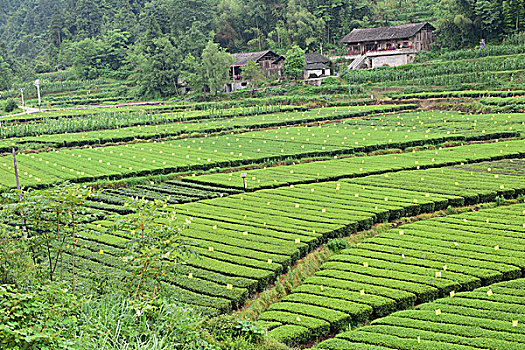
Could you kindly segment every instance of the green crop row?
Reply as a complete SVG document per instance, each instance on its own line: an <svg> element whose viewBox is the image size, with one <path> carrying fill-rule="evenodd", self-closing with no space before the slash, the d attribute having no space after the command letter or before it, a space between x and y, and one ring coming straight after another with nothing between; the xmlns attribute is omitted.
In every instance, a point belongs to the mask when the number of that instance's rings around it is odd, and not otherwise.
<svg viewBox="0 0 525 350"><path fill-rule="evenodd" d="M441 62L414 64L396 67L387 67L370 70L349 70L343 75L346 80L354 83L379 82L384 83L390 81L407 81L411 80L416 81L425 78L433 79L456 75L453 79L461 77L471 79L478 75L490 77L494 72L520 70L525 68L525 56L521 55L513 55L515 56L487 57L475 60L457 60L445 62Z"/></svg>
<svg viewBox="0 0 525 350"><path fill-rule="evenodd" d="M56 135L53 130L48 134L3 140L0 151L5 151L18 144L22 145L26 143L50 145L56 147L64 147L79 146L89 144L100 144L110 142L124 142L139 139L154 139L179 136L183 134L200 134L238 130L290 125L316 121L333 120L362 116L370 114L409 109L413 109L415 105L404 105L402 106L372 106L329 108L301 112L293 111L302 108L294 107L282 107L288 113L273 113L273 109L267 109L268 114L261 108L247 110L262 110L260 114L251 115L246 109L227 110L221 114L217 118L207 112L187 112L183 114L150 115L143 119L131 114L122 114L122 123L137 124L152 124L105 130L99 130ZM62 129L71 122L73 128L97 129L101 119L98 117L94 119L88 118L80 118L78 124L68 120L64 122L51 121L52 125L58 125L58 129ZM117 125L119 121L113 121L100 123L100 128L104 129L110 125ZM182 119L189 121L186 123L173 123L165 124L170 118L175 120ZM34 128L29 124L24 124L13 128L29 129ZM204 122L196 122L195 119L204 119ZM105 120L112 120L108 116Z"/></svg>
<svg viewBox="0 0 525 350"><path fill-rule="evenodd" d="M105 190L96 194L91 197L91 201L112 205L123 205L129 197L137 197L149 199L162 199L175 204L196 201L196 200L207 199L238 193L241 191L237 190L230 190L220 187L206 186L179 181L169 181L159 184L151 183L147 185L138 185L130 187L117 189L111 189Z"/></svg>
<svg viewBox="0 0 525 350"><path fill-rule="evenodd" d="M475 97L473 98L482 97L508 97L521 96L525 95L525 91L521 90L503 91L485 91L442 91L422 92L418 93L398 94L392 95L393 98L398 99L416 99L439 98L452 98Z"/></svg>
<svg viewBox="0 0 525 350"><path fill-rule="evenodd" d="M210 168L218 166L231 166L271 160L280 160L292 157L308 157L341 153L351 153L355 149L342 146L329 146L253 138L249 135L183 139L174 141L146 143L50 152L44 152L36 154L20 154L18 158L22 186L45 186L60 181L91 181L100 178L138 176L160 173L167 173ZM268 125L287 124L324 119L349 117L383 111L383 107L365 107L356 108L326 109L289 115L284 114L276 114ZM0 185L12 186L13 167L11 165L12 157L0 157L0 173L5 173L1 176ZM216 125L216 129L223 129L241 124L254 125L251 118L255 118L264 123L269 123L264 116L246 117L239 119L231 119L223 125ZM386 147L387 145L383 139L382 145L373 147ZM119 135L120 130L114 132ZM81 138L87 138L84 134Z"/></svg>
<svg viewBox="0 0 525 350"><path fill-rule="evenodd" d="M472 118L462 115L452 115L450 119L433 120L428 117L416 124L414 120L403 121L403 117L391 118L373 118L324 126L318 131L312 133L314 137L307 137L312 128L300 127L253 132L239 135L239 139L248 141L256 139L273 140L280 140L302 146L306 144L316 144L322 149L331 146L342 148L352 148L354 152L364 152L382 149L387 139L390 148L403 148L442 143L448 141L470 141L519 136L525 128L523 123L525 114L481 116ZM232 130L239 131L250 129L285 125L300 124L318 120L335 120L374 112L368 107L361 107L362 111L356 110L356 114L347 114L343 109L326 109L300 113L294 112L273 114L240 118L226 118L198 123L178 123L129 127L112 130L106 130L67 134L54 134L3 140L0 146L1 150L5 151L18 144L22 147L26 144L39 144L57 147L66 147L113 142L123 142L138 139L155 139L167 137L179 137L185 134L199 135ZM401 126L393 125L390 120L396 120ZM386 111L380 109L376 112Z"/></svg>
<svg viewBox="0 0 525 350"><path fill-rule="evenodd" d="M212 300L218 300L216 310L222 312L241 306L248 296L272 283L276 277L308 252L330 238L365 229L378 222L445 208L452 202L461 204L466 200L460 194L456 195L427 192L425 188L413 191L385 186L365 185L343 181L304 185L245 193L191 203L171 206L180 221L191 220L191 225L181 234L193 244L201 257L192 258L186 263L182 274L167 276L165 282L177 290L183 301L208 308L213 307ZM338 307L307 327L320 335L371 315L383 315L400 306L408 306L419 300L430 300L453 288L470 288L489 278L482 274L490 270L490 278L495 279L516 275L513 265L497 260L499 268L492 268L486 264L456 266L450 263L451 271L444 271L442 279L434 280L431 273L437 266L430 255L425 256L424 264L417 260L404 270L399 264L392 261L384 263L383 251L369 255L371 271L377 259L382 263L374 271L391 267L397 269L400 277L392 282L387 275L380 278L380 286L375 282L378 276L363 276L357 281L358 263L333 258L331 269L325 268L308 281L309 286L321 278L334 296L338 289L354 290ZM108 230L114 224L108 220L100 220L87 225L94 232L83 234L86 263L94 270L97 264L116 271L127 269L118 258L118 252L125 249L129 232ZM501 175L490 182L483 181L485 174L443 168L445 175L438 171L434 177L420 170L403 172L403 176L410 177L412 173L423 173L429 184L440 183L442 177L453 176L462 179L460 188L475 190L469 183L485 183L480 189L484 190L490 186L497 191L501 180L516 193L523 187L518 176ZM272 321L297 327L275 328L275 332L302 331L302 324L288 322L289 308L299 301L291 296L284 308L272 310ZM295 318L315 320L320 308L326 308L328 295L311 293L303 289L303 294L316 294L315 302ZM501 252L505 262L511 257L521 259L520 246L507 250L507 242L500 241ZM501 240L509 240L499 230L502 213L497 211L492 228L492 237L501 236ZM457 239L459 244L467 244L470 239L467 234ZM367 294L360 296L361 284L367 284ZM335 266L352 267L353 272L339 270ZM198 292L204 295L202 303L194 297ZM337 315L337 323L332 326L328 320ZM358 304L364 305L364 311L357 311ZM351 309L355 314L351 317L345 316ZM96 253L107 248L103 255ZM375 179L371 176L362 179Z"/></svg>
<svg viewBox="0 0 525 350"><path fill-rule="evenodd" d="M49 81L43 80L41 82L41 92L42 96L64 92L74 92L78 93L79 90L113 89L122 85L117 82L113 82L100 79L86 81L82 80ZM9 98L21 96L18 88L24 88L24 94L26 98L36 98L37 92L32 82L27 82L25 86L23 85L18 87L5 93L2 97Z"/></svg>
<svg viewBox="0 0 525 350"><path fill-rule="evenodd" d="M69 116L54 118L48 117L39 119L37 123L9 124L4 123L0 129L0 138L15 138L21 142L25 136L36 136L56 134L81 132L112 129L141 125L159 125L174 122L220 118L228 118L232 117L276 113L283 111L289 111L304 110L298 107L280 106L272 106L270 107L257 107L241 108L222 110L219 113L207 111L192 111L176 113L167 113L157 114L140 112L136 113L124 112L112 112L102 113L73 117Z"/></svg>
<svg viewBox="0 0 525 350"><path fill-rule="evenodd" d="M449 297L419 306L414 310L396 312L389 316L375 320L372 324L355 330L342 333L333 338L320 343L317 348L329 350L348 349L449 349L471 349L475 348L506 349L512 350L522 348L525 344L525 326L523 326L525 310L525 279L519 279L514 281L498 283L469 292L453 294Z"/></svg>
<svg viewBox="0 0 525 350"><path fill-rule="evenodd" d="M432 211L438 208L446 208L450 199L455 199L460 205L465 199L460 196L443 195L397 189L391 190L386 187L363 186L346 182L294 186L290 188L264 190L176 206L177 212L184 217L192 217L193 223L199 224L187 236L198 239L203 246L213 247L213 252L217 252L221 246L214 243L226 240L226 244L243 248L243 256L254 258L264 261L269 255L257 253L250 253L249 250L258 250L264 248L250 246L258 241L242 241L255 235L273 239L274 237L293 245L295 242L308 243L311 250L327 238L340 235L369 227L376 222L392 219L388 211L397 211L396 216L413 215L425 211ZM472 288L479 285L479 277L488 269L474 268L461 270L470 272L475 275L467 278L458 272L447 272L449 280L444 277L433 287L424 287L428 280L433 278L430 267L413 267L419 272L422 268L430 275L424 278L424 284L409 280L412 272L407 272L407 286L420 285L421 293L414 296L426 301L441 295L441 289L446 290L457 287ZM229 267L207 261L194 267L212 270L217 273L238 274ZM246 230L237 234L237 240L219 236L234 227L239 227L237 231ZM235 249L229 249L232 258L223 258L222 261L229 264L236 262L234 256ZM507 276L515 274L516 270L500 271ZM493 188L498 189L501 178L493 182ZM521 188L519 178L514 178L516 188ZM382 295L389 298L393 286ZM438 181L443 175L434 177L434 181ZM264 286L269 280L265 279L260 286ZM470 177L469 173L464 171L463 176ZM281 260L285 266L290 260ZM238 263L247 267L247 263L240 263L241 258ZM402 295L401 299L406 300L407 295ZM341 273L337 271L336 276L340 277ZM505 180L510 184L511 178ZM276 253L273 249L267 252Z"/></svg>
<svg viewBox="0 0 525 350"><path fill-rule="evenodd" d="M319 181L331 181L344 178L358 177L392 171L423 169L444 166L467 164L473 162L487 161L504 157L523 157L525 150L525 142L520 140L495 143L476 144L433 150L395 154L380 155L369 157L355 157L298 164L260 169L246 170L229 173L219 173L183 178L187 182L243 189L245 184L239 175L246 172L246 187L250 190L278 187L285 185L307 183Z"/></svg>
<svg viewBox="0 0 525 350"><path fill-rule="evenodd" d="M363 178L357 178L344 181L365 186L380 186L386 188L406 189L415 191L464 197L465 201L464 204L468 205L473 203L494 201L497 196L511 197L515 197L523 193L523 187L516 180L520 176L492 174L485 172L469 172L462 169L456 169L442 168L440 169L429 169L418 172L413 172L403 171L395 173L379 175L374 175Z"/></svg>
<svg viewBox="0 0 525 350"><path fill-rule="evenodd" d="M59 107L78 106L99 105L103 105L120 104L132 101L134 99L131 97L123 96L118 94L114 96L109 96L112 94L101 94L98 96L92 96L87 95L82 97L78 96L55 98L49 96L45 98L42 102L45 107ZM27 104L31 106L38 106L38 100L27 100Z"/></svg>
<svg viewBox="0 0 525 350"><path fill-rule="evenodd" d="M502 106L513 105L524 105L525 103L525 96L521 96L517 97L509 97L505 98L489 97L480 99L480 103L488 105Z"/></svg>
<svg viewBox="0 0 525 350"><path fill-rule="evenodd" d="M44 112L23 115L2 117L1 120L7 125L29 122L39 122L44 119L73 118L85 117L98 118L115 114L135 113L148 114L156 114L180 112L182 111L191 110L190 105L178 104L153 104L143 103L145 104L127 105L116 107L92 108L70 110L72 109L42 111Z"/></svg>
<svg viewBox="0 0 525 350"><path fill-rule="evenodd" d="M404 309L412 305L428 302L452 293L476 288L503 280L521 277L525 269L525 240L520 239L525 231L525 223L523 219L524 203L511 206L437 218L405 225L374 237L357 246L350 247L331 257L314 276L307 279L303 285L293 290L291 296L271 306L270 310L281 310L296 316L306 315L330 323L331 332L344 328L348 324L355 324L388 314L394 310ZM295 343L290 329L284 333L279 328L289 324L302 326L296 322L289 322L274 318L272 314L263 313L260 318L266 321L278 321L282 324L268 332L279 340ZM308 311L313 306L331 311L344 312L346 316L329 320ZM297 338L303 341L328 334L325 327L325 334L312 333L306 340L299 328ZM341 339L333 340L334 346L341 345ZM507 224L503 225L505 217Z"/></svg>
<svg viewBox="0 0 525 350"><path fill-rule="evenodd" d="M196 273L193 278L188 278L187 275L182 275L184 268L176 274L170 273L164 278L164 282L170 285L170 289L181 302L213 308L222 312L231 310L231 307L239 307L246 299L248 291L244 286L250 287L255 282L240 278L229 278L227 283L234 283L232 288L229 289L220 284L221 278L211 271ZM76 252L76 266L85 274L89 272L96 273L101 270L105 270L110 275L118 276L128 271L126 264L117 256L118 250L113 251L109 250L102 250L100 244L86 244L87 241L81 241L79 248ZM179 286L184 284L184 289ZM67 258L64 264L68 264ZM243 287L238 287L239 283ZM200 295L201 301L198 300Z"/></svg>

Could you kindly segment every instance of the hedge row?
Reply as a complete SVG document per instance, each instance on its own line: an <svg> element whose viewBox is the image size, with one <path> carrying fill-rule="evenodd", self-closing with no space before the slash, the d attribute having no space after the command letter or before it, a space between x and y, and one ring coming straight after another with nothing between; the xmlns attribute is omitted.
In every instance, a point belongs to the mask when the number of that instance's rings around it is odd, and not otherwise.
<svg viewBox="0 0 525 350"><path fill-rule="evenodd" d="M440 98L448 98L477 97L508 97L521 96L525 95L525 90L513 90L511 91L439 91L425 92L406 94L392 95L393 98L398 99L417 99Z"/></svg>

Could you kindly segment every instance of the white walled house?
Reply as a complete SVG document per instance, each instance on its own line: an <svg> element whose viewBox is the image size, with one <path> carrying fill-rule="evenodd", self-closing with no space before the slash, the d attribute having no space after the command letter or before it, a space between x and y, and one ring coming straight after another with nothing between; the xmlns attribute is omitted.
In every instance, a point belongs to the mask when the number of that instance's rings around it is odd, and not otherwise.
<svg viewBox="0 0 525 350"><path fill-rule="evenodd" d="M348 69L371 68L386 66L397 66L412 63L415 55L418 51L431 49L431 44L436 40L432 30L436 29L428 22L417 23L378 28L354 29L339 42L348 46L348 50L346 58L352 61Z"/></svg>

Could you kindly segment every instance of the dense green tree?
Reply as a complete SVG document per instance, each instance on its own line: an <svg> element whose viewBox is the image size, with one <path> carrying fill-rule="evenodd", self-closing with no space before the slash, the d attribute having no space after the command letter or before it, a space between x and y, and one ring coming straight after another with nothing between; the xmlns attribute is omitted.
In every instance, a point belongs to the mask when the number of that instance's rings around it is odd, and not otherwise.
<svg viewBox="0 0 525 350"><path fill-rule="evenodd" d="M525 30L525 0L502 0L502 13L503 21L506 32L511 33L517 33Z"/></svg>
<svg viewBox="0 0 525 350"><path fill-rule="evenodd" d="M12 63L9 58L5 45L0 43L0 91L10 89L13 79L13 68Z"/></svg>
<svg viewBox="0 0 525 350"><path fill-rule="evenodd" d="M480 33L482 38L490 38L496 36L502 23L502 19L501 6L499 2L488 0L477 0L475 7L475 13L479 22L480 29Z"/></svg>
<svg viewBox="0 0 525 350"><path fill-rule="evenodd" d="M249 80L253 88L252 93L256 89L260 87L264 83L265 79L265 78L264 74L259 65L259 64L253 61L250 61L246 63L246 64L242 69L242 73L247 80Z"/></svg>
<svg viewBox="0 0 525 350"><path fill-rule="evenodd" d="M296 79L300 77L304 70L305 64L305 51L295 44L293 47L286 52L286 58L284 67L284 71L287 77L290 78Z"/></svg>
<svg viewBox="0 0 525 350"><path fill-rule="evenodd" d="M64 25L64 20L61 12L59 8L55 5L48 30L49 40L52 45L56 47L60 46L63 40L63 36L62 29Z"/></svg>
<svg viewBox="0 0 525 350"><path fill-rule="evenodd" d="M505 35L525 31L525 0L438 0L434 7L430 0L192 0L0 0L0 41L5 42L9 58L3 57L15 78L22 72L31 72L39 62L41 67L72 67L77 44L88 37L109 53L101 52L97 65L91 74L84 70L81 76L93 76L93 72L107 76L123 76L122 57L131 53L149 56L157 56L158 47L153 41L161 38L169 40L179 53L175 61L179 64L189 54L201 61L201 54L208 41L212 39L230 52L271 49L283 53L293 45L312 50L340 48L338 41L353 28L395 24L419 21L434 17L439 41L452 48L476 45L482 37L489 41L502 40ZM130 68L141 72L141 67L132 65L140 60L131 60ZM84 42L79 48L87 49ZM5 73L1 80L7 81Z"/></svg>
<svg viewBox="0 0 525 350"><path fill-rule="evenodd" d="M171 33L174 34L189 30L195 22L199 22L206 32L214 30L214 22L216 17L214 11L214 3L210 0L170 0L168 3L169 27Z"/></svg>
<svg viewBox="0 0 525 350"><path fill-rule="evenodd" d="M243 10L242 2L237 0L220 0L217 5L217 16L216 23L217 23L215 40L230 51L234 50L242 46L244 38L243 37L243 30L245 18Z"/></svg>
<svg viewBox="0 0 525 350"><path fill-rule="evenodd" d="M4 57L0 56L0 91L9 89L11 87L12 79L12 73L11 69L8 64L3 58Z"/></svg>
<svg viewBox="0 0 525 350"><path fill-rule="evenodd" d="M102 23L102 19L103 19L101 10L97 1L89 0L79 0L76 2L75 11L76 18L75 23L75 27L77 35L82 38L88 37L91 38L95 36L99 33Z"/></svg>
<svg viewBox="0 0 525 350"><path fill-rule="evenodd" d="M182 82L186 84L187 88L195 92L199 92L203 91L204 85L203 77L202 73L201 62L190 53L185 57L182 63L180 78Z"/></svg>
<svg viewBox="0 0 525 350"><path fill-rule="evenodd" d="M440 40L446 45L451 47L456 48L466 45L468 43L476 42L479 38L477 25L471 17L474 16L474 2L470 0L440 0L437 12L439 18L436 23Z"/></svg>
<svg viewBox="0 0 525 350"><path fill-rule="evenodd" d="M206 31L206 28L202 22L196 20L188 30L178 34L179 41L178 43L183 53L190 53L196 57L200 56L204 48L210 39L211 41L214 33Z"/></svg>
<svg viewBox="0 0 525 350"><path fill-rule="evenodd" d="M151 40L146 48L144 43L137 45L134 52L130 54L130 63L136 68L133 77L137 87L137 95L142 96L155 97L172 96L178 93L177 80L181 63L181 52L169 36L162 36Z"/></svg>
<svg viewBox="0 0 525 350"><path fill-rule="evenodd" d="M103 45L104 52L103 57L104 64L109 71L107 75L113 75L122 78L127 77L127 71L124 70L127 60L127 52L131 33L126 32L122 32L119 30L113 30L108 32L104 38Z"/></svg>
<svg viewBox="0 0 525 350"><path fill-rule="evenodd" d="M201 67L204 81L211 93L216 94L218 91L222 90L229 79L229 71L230 65L234 63L234 58L217 44L209 41L202 53L202 60Z"/></svg>
<svg viewBox="0 0 525 350"><path fill-rule="evenodd" d="M288 5L287 14L288 32L291 36L292 42L298 45L301 45L306 48L316 46L322 41L323 31L325 24L324 20L315 16L307 9L301 6L297 0L289 0Z"/></svg>
<svg viewBox="0 0 525 350"><path fill-rule="evenodd" d="M73 70L78 78L83 79L93 79L97 78L101 75L104 68L103 57L103 48L100 42L94 40L89 38L87 38L74 45L73 66Z"/></svg>
<svg viewBox="0 0 525 350"><path fill-rule="evenodd" d="M117 30L121 32L125 32L130 33L130 40L133 40L136 36L138 27L137 16L133 11L129 1L127 0L122 0L121 6L119 8L111 22L113 30Z"/></svg>
<svg viewBox="0 0 525 350"><path fill-rule="evenodd" d="M290 45L290 36L287 29L284 21L280 20L276 25L275 29L269 33L268 38L269 47L272 49L277 50L289 47Z"/></svg>

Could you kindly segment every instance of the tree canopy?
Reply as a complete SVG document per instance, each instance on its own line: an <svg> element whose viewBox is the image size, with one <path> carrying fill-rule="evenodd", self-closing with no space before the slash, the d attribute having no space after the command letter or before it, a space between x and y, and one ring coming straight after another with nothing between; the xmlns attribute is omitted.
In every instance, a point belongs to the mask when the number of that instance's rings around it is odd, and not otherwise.
<svg viewBox="0 0 525 350"><path fill-rule="evenodd" d="M440 0L436 3L430 0L282 0L16 0L0 0L0 89L7 89L16 76L71 67L77 79L88 79L100 77L133 78L140 92L155 95L166 95L176 90L175 82L179 79L185 58L195 58L201 63L203 51L210 39L230 53L270 49L282 54L294 46L309 51L340 48L338 41L353 28L390 25L427 20L434 17L439 42L452 48L476 45L482 38L488 41L501 41L504 36L525 31L525 0Z"/></svg>

